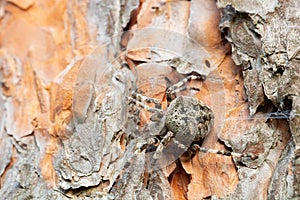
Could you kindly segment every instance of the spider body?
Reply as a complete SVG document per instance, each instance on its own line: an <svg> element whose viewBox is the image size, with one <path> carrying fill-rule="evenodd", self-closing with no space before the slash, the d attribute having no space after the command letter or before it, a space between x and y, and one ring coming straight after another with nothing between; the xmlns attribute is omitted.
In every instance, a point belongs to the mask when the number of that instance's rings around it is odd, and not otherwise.
<svg viewBox="0 0 300 200"><path fill-rule="evenodd" d="M166 112L166 120L165 124L168 130L174 133L174 135L179 142L183 143L188 139L193 138L193 142L203 139L207 136L211 129L213 125L213 121L214 117L213 112L208 106L199 100L195 98L187 96L179 96L171 102Z"/></svg>
<svg viewBox="0 0 300 200"><path fill-rule="evenodd" d="M139 106L153 113L150 119L151 121L143 128L143 133L146 133L149 137L146 143L142 145L141 149L146 149L148 146L157 145L156 151L153 157L157 160L164 149L169 148L171 152L176 152L180 154L184 153L188 149L189 149L192 143L205 138L209 133L213 126L214 116L213 111L208 106L198 99L188 96L179 96L174 98L169 104L166 110L160 110L161 106L157 105L159 101L155 99L149 98L137 93L133 93L131 100L135 102ZM167 95L174 97L174 91L180 87L186 82L197 78L194 76L190 76L183 80L184 83L180 82L174 85L166 91ZM150 107L142 102L151 102L156 104L155 108Z"/></svg>

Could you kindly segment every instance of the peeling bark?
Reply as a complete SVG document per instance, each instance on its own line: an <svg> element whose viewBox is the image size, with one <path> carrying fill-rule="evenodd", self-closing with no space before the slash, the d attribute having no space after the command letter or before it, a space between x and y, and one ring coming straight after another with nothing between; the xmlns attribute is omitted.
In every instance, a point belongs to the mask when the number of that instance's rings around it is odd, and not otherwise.
<svg viewBox="0 0 300 200"><path fill-rule="evenodd" d="M156 0L84 1L63 0L58 2L26 0L5 0L0 3L0 96L0 199L296 199L300 198L299 175L300 118L299 43L299 3L295 0L283 1L279 0L259 1L254 2L227 0L209 1L205 0L191 1ZM192 74L207 79L193 80L182 85L192 90L178 90L176 95L184 95L199 99L213 110L214 122L212 130L204 140L186 138L188 144L196 144L209 149L229 150L236 153L257 155L255 159L234 157L189 151L187 144L178 144L172 138L164 147L161 158L153 159L156 147L140 148L154 135L161 139L165 136L166 124L160 117L135 106L129 100L133 91L161 101L163 110L168 108L166 89ZM187 132L196 127L185 127Z"/></svg>

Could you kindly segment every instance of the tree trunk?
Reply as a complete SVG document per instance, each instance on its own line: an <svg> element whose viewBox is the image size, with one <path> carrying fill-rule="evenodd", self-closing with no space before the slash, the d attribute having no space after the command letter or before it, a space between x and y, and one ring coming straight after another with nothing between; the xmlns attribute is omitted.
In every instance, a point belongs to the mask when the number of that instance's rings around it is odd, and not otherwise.
<svg viewBox="0 0 300 200"><path fill-rule="evenodd" d="M299 60L300 14L298 10L300 3L296 0L243 1L227 0L195 0L191 1L177 0L161 0L83 1L63 0L59 1L3 0L0 4L1 33L0 68L1 85L0 90L0 199L190 199L300 199L300 132L299 128L300 101ZM178 100L180 96L189 96L195 104L191 107ZM214 154L211 150L226 150L228 155ZM177 101L182 109L170 109ZM138 94L151 98L148 102L138 102L145 99ZM192 119L195 109L198 114Z"/></svg>

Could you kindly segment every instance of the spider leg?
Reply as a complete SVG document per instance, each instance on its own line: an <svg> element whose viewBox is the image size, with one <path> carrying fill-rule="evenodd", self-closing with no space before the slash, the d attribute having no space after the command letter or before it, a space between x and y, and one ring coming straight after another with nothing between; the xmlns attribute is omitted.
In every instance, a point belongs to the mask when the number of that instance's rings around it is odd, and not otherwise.
<svg viewBox="0 0 300 200"><path fill-rule="evenodd" d="M257 158L258 156L251 153L237 153L229 151L221 150L209 149L202 147L198 146L200 145L194 144L191 146L191 150L195 151L199 150L198 151L205 153L209 153L218 154L226 156L230 156L234 157L243 158L243 157L250 158L253 160Z"/></svg>
<svg viewBox="0 0 300 200"><path fill-rule="evenodd" d="M162 110L157 108L153 108L139 101L132 97L127 97L128 100L134 103L139 107L145 109L145 110L150 112L153 113L158 113L162 112Z"/></svg>
<svg viewBox="0 0 300 200"><path fill-rule="evenodd" d="M151 145L155 145L159 143L160 143L159 139L155 137L151 137L153 138L146 139L148 140L146 141L142 144L140 145L138 149L139 149L140 152L144 150L149 146Z"/></svg>
<svg viewBox="0 0 300 200"><path fill-rule="evenodd" d="M136 99L137 101L149 103L153 103L155 104L155 108L160 109L161 109L162 105L161 107L161 102L157 99L148 97L143 95L136 92L132 92L132 98Z"/></svg>
<svg viewBox="0 0 300 200"><path fill-rule="evenodd" d="M150 112L153 113L150 118L151 121L157 121L161 120L163 116L163 112L161 109L161 104L159 100L154 98L150 98L140 94L136 92L132 92L132 96L131 97L127 97L128 100L132 102L137 106L144 109L145 110ZM155 104L155 108L149 106L145 103L153 103Z"/></svg>
<svg viewBox="0 0 300 200"><path fill-rule="evenodd" d="M154 159L156 159L160 158L160 156L162 152L165 145L169 143L171 139L174 135L174 133L170 131L167 132L167 133L159 143L158 147L157 147L156 151L153 156Z"/></svg>
<svg viewBox="0 0 300 200"><path fill-rule="evenodd" d="M167 133L159 143L155 153L153 157L155 159L159 159L162 152L165 146L170 143L171 139L173 139L174 144L179 148L183 150L186 150L186 145L185 145L180 142L175 138L174 137L175 134L173 132L169 131Z"/></svg>
<svg viewBox="0 0 300 200"><path fill-rule="evenodd" d="M192 80L204 80L205 78L205 76L201 75L190 75L185 78L169 87L166 92L167 99L169 102L176 98L176 93L187 89L186 84L188 82ZM198 89L192 87L189 89L196 89L196 90Z"/></svg>
<svg viewBox="0 0 300 200"><path fill-rule="evenodd" d="M174 96L177 92L178 93L185 90L193 90L200 91L200 89L195 87L191 87L184 85L182 86L177 88L169 92L171 92Z"/></svg>

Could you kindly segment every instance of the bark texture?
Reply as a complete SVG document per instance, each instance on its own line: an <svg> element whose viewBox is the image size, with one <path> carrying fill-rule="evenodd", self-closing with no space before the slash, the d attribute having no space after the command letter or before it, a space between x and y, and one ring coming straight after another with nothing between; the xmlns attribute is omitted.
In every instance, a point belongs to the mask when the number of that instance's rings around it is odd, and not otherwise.
<svg viewBox="0 0 300 200"><path fill-rule="evenodd" d="M295 0L255 0L251 2L242 0L191 0L139 0L94 0L86 1L64 0L57 1L47 0L2 0L0 6L0 199L179 199L300 199L300 78L300 21L299 2ZM206 80L193 80L184 85L192 90L179 91L177 95L186 95L199 99L210 107L214 114L214 126L208 136L202 141L196 141L201 147L258 155L256 159L229 157L207 153L188 154L185 148L166 147L161 158L154 160L152 151L140 151L140 147L151 135L164 129L164 121L154 121L150 113L129 103L128 98L135 91L162 102L163 109L167 109L165 89L191 74L205 76ZM186 137L186 145L193 143L193 138Z"/></svg>

